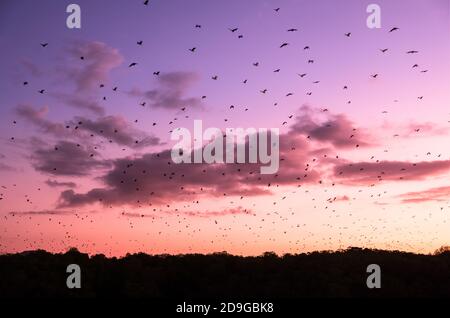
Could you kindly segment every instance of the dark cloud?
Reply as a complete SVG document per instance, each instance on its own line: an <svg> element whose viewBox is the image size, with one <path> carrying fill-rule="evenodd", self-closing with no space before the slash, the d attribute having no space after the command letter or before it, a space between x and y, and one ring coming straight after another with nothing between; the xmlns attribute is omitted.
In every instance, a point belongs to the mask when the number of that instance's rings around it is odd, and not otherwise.
<svg viewBox="0 0 450 318"><path fill-rule="evenodd" d="M303 106L297 118L295 123L291 128L292 131L307 136L315 141L332 144L336 148L353 148L357 146L361 147L374 145L371 140L372 138L365 132L361 129L357 129L351 121L343 114L333 114L328 111L321 111L307 106Z"/></svg>
<svg viewBox="0 0 450 318"><path fill-rule="evenodd" d="M151 214L144 214L132 212L122 212L121 215L125 217L132 218L155 218L155 216Z"/></svg>
<svg viewBox="0 0 450 318"><path fill-rule="evenodd" d="M59 141L54 148L39 148L35 149L31 157L35 170L55 175L76 176L81 176L88 175L96 170L108 168L110 164L108 160L97 159L98 153L94 150L88 150L87 148L75 143L66 141Z"/></svg>
<svg viewBox="0 0 450 318"><path fill-rule="evenodd" d="M55 180L50 180L50 179L45 181L46 184L51 187L63 187L74 188L77 186L76 183L72 182L62 182Z"/></svg>
<svg viewBox="0 0 450 318"><path fill-rule="evenodd" d="M138 90L134 90L129 94L144 98L149 101L150 106L155 108L176 109L183 107L201 107L201 98L185 97L187 91L194 83L198 81L199 77L196 73L190 72L172 72L159 75L157 78L157 82L158 88L156 89L143 92Z"/></svg>
<svg viewBox="0 0 450 318"><path fill-rule="evenodd" d="M28 105L19 105L16 109L17 114L24 118L31 123L40 128L42 132L52 135L59 138L64 137L67 139L82 141L86 145L86 139L90 134L94 134L106 138L110 141L120 145L135 148L142 148L148 146L153 146L161 144L159 138L134 128L123 116L111 116L101 117L94 120L80 116L73 119L65 124L53 122L45 118L48 112L48 107L44 107L38 110ZM73 129L67 129L67 126L71 128L77 128L75 134Z"/></svg>
<svg viewBox="0 0 450 318"><path fill-rule="evenodd" d="M302 116L297 117L292 129L280 136L280 159L278 172L274 174L260 174L261 163L249 164L208 164L204 163L194 164L173 164L169 149L156 153L149 153L138 157L113 160L113 168L103 176L104 187L93 189L85 193L77 193L72 190L64 191L60 197L60 206L76 206L101 202L106 205L123 205L144 206L150 204L165 204L173 202L200 200L206 198L229 196L252 196L272 194L272 189L281 186L300 186L304 184L319 184L332 178L351 183L366 183L378 180L375 173L386 168L386 178L394 179L398 177L410 178L420 176L420 170L428 171L429 167L422 168L423 162L418 165L413 172L401 172L394 174L396 164L377 164L372 167L370 163L360 163L353 167L343 160L326 155L336 152L336 148L346 148L355 144L369 145L369 136L362 133L359 137L350 138L351 133L354 132L352 123L342 115L325 114L326 122L335 127L333 135L324 131L328 124L317 124L312 118L313 109L304 107ZM362 174L360 167L366 167L369 173ZM330 147L323 147L323 142L330 142ZM307 138L311 134L316 138ZM248 145L246 154L248 159Z"/></svg>
<svg viewBox="0 0 450 318"><path fill-rule="evenodd" d="M136 148L142 148L148 146L153 146L161 144L159 138L150 135L142 131L133 128L127 120L120 116L108 116L92 120L82 117L77 117L72 124L78 126L80 130L85 130L94 133L120 145Z"/></svg>
<svg viewBox="0 0 450 318"><path fill-rule="evenodd" d="M253 195L269 193L265 188L254 181L258 170L254 166L255 174L249 175L250 166L238 165L243 169L239 174L237 165L180 164L173 164L169 150L155 154L147 154L137 158L125 158L114 161L114 168L103 177L106 187L92 190L84 194L76 194L73 190L64 191L61 196L61 204L71 206L83 205L101 201L105 204L120 205L124 204L137 205L151 203L160 204L178 201L192 200L208 196L222 196L225 192L229 195L237 194L246 195Z"/></svg>
<svg viewBox="0 0 450 318"><path fill-rule="evenodd" d="M26 215L30 216L35 215L69 215L77 213L75 211L59 210L41 210L39 211L17 211L9 212L9 214L13 216L20 215Z"/></svg>
<svg viewBox="0 0 450 318"><path fill-rule="evenodd" d="M172 202L192 200L199 200L203 198L230 196L251 196L271 194L273 188L282 185L298 185L318 182L322 173L312 167L309 156L310 146L304 139L292 134L280 138L280 165L277 174L265 175L260 174L261 163L249 164L208 164L204 163L194 164L173 164L169 150L147 154L139 157L118 159L113 162L113 169L103 176L104 187L93 189L85 193L77 193L72 190L64 191L60 197L60 206L77 206L101 202L106 205L131 205L138 206L150 204L164 204Z"/></svg>

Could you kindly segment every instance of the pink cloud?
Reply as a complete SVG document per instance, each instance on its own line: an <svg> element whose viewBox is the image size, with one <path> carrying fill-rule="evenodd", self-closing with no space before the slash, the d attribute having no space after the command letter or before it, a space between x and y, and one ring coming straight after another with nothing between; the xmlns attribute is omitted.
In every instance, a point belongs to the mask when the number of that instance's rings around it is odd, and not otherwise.
<svg viewBox="0 0 450 318"><path fill-rule="evenodd" d="M232 208L215 211L178 211L178 209L169 213L174 214L180 214L189 216L194 217L208 218L213 217L220 217L230 215L254 215L254 212L248 209L245 209L241 207ZM138 213L122 212L121 215L126 217L135 218L154 218L157 217L153 214L144 214Z"/></svg>
<svg viewBox="0 0 450 318"><path fill-rule="evenodd" d="M444 160L442 161L425 161L413 163L414 162L392 161L362 162L356 162L336 164L333 169L333 176L338 179L338 180L348 184L371 184L383 181L416 180L422 180L446 173L450 170L450 160Z"/></svg>
<svg viewBox="0 0 450 318"><path fill-rule="evenodd" d="M446 186L440 187L433 188L418 192L410 192L400 195L399 198L401 198L403 203L419 203L433 201L448 201L450 198L450 186Z"/></svg>
<svg viewBox="0 0 450 318"><path fill-rule="evenodd" d="M66 69L67 72L70 78L75 81L77 91L88 91L99 86L99 84L108 81L110 71L122 64L123 58L117 49L112 48L101 42L96 41L90 42L78 43L69 49L69 51L77 62L77 63ZM83 60L79 59L83 56Z"/></svg>
<svg viewBox="0 0 450 318"><path fill-rule="evenodd" d="M49 110L47 106L41 108L37 110L28 105L22 104L16 108L16 113L30 122L35 125L42 129L43 132L55 135L62 137L68 134L63 124L59 123L55 123L50 121L45 118Z"/></svg>

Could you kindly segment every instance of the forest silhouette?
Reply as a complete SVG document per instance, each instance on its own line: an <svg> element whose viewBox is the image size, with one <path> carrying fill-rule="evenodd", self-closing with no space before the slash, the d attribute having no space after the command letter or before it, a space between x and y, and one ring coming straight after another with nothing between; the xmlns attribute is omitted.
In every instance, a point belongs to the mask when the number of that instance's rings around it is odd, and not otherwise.
<svg viewBox="0 0 450 318"><path fill-rule="evenodd" d="M209 254L163 255L129 254L121 258L108 258L103 255L90 256L80 252L74 248L63 254L53 254L42 250L0 255L0 298L122 298L208 298L233 297L289 299L303 297L450 297L450 248L443 247L432 255L415 254L406 252L351 248L334 252L328 251L278 256L270 251L256 257L233 256L225 252ZM78 264L81 269L81 289L69 289L66 285L66 280L69 275L65 270L69 264ZM369 289L366 284L367 277L371 274L366 271L368 264L378 264L381 268L381 289Z"/></svg>

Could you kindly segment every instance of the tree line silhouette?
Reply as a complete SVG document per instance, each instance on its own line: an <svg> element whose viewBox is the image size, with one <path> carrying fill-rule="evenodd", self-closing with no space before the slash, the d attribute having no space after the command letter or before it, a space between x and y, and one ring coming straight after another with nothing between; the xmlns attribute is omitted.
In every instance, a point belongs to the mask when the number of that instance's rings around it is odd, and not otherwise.
<svg viewBox="0 0 450 318"><path fill-rule="evenodd" d="M0 298L21 298L25 297L38 298L71 298L75 297L88 298L108 298L112 297L139 298L206 298L237 297L267 298L332 297L450 297L450 248L444 246L432 255L415 254L404 252L354 248L332 252L328 251L278 256L270 251L256 257L233 256L225 252L209 254L164 255L128 254L122 258L108 258L101 254L92 256L80 252L73 248L63 254L53 254L40 250L0 256ZM81 269L81 289L69 289L66 285L66 280L69 275L65 270L69 264L78 264ZM368 264L378 264L381 268L381 289L369 289L366 284L366 280L369 275L366 271Z"/></svg>

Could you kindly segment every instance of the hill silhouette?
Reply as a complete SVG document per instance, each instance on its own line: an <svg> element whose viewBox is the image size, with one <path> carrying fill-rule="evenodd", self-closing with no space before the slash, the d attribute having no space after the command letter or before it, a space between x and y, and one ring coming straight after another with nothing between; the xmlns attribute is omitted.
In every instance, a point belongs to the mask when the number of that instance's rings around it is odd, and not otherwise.
<svg viewBox="0 0 450 318"><path fill-rule="evenodd" d="M431 255L425 255L394 251L351 248L334 252L317 252L293 255L287 254L281 257L269 252L257 257L245 257L229 255L225 252L206 255L197 254L177 255L150 255L139 253L120 258L108 258L103 255L90 256L72 249L63 254L52 254L42 250L0 256L0 298L51 298L96 297L105 298L114 297L137 298L199 298L244 297L296 298L301 297L450 297L450 251L446 247ZM74 263L80 265L82 285L80 289L67 289L66 280L69 274L65 272L68 265ZM366 271L368 264L378 264L381 268L381 289L369 289L366 284L366 280L369 275Z"/></svg>

